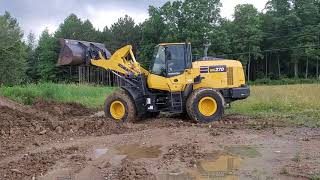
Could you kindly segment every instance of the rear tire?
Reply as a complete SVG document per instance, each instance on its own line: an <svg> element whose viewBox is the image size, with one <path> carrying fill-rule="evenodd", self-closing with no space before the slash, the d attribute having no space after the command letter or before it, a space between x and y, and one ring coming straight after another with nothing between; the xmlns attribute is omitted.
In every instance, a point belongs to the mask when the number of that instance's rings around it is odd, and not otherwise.
<svg viewBox="0 0 320 180"><path fill-rule="evenodd" d="M207 123L219 120L222 116L224 113L224 103L223 96L218 92L213 89L208 88L204 88L202 89L196 90L191 94L187 100L186 106L187 112L190 118L195 121L198 122L202 122Z"/></svg>
<svg viewBox="0 0 320 180"><path fill-rule="evenodd" d="M117 122L135 122L137 118L136 109L134 102L130 96L126 91L122 90L119 91L111 94L106 98L104 111L106 116L107 117L112 119L116 121Z"/></svg>

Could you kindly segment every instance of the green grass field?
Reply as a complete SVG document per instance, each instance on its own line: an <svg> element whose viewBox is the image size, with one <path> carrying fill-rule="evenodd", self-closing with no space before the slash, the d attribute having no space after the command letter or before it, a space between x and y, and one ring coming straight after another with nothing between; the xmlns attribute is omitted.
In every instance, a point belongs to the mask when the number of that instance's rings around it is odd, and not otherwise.
<svg viewBox="0 0 320 180"><path fill-rule="evenodd" d="M231 109L227 109L227 113L236 113L271 119L282 119L294 124L310 126L320 126L320 84L300 84L302 85L251 86L251 96L245 100L233 103ZM5 96L22 103L27 104L32 104L36 98L40 97L47 100L53 100L61 102L76 102L91 108L102 109L105 97L117 88L87 85L67 84L41 83L43 84L30 84L21 86L5 87L0 87L0 95Z"/></svg>
<svg viewBox="0 0 320 180"><path fill-rule="evenodd" d="M28 105L33 103L36 98L42 98L46 100L52 100L60 102L74 102L79 103L90 108L103 108L104 101L108 94L114 91L116 88L111 87L95 86L86 85L68 84L40 83L42 84L31 84L19 86L7 87L0 87L0 95L10 98L14 100Z"/></svg>
<svg viewBox="0 0 320 180"><path fill-rule="evenodd" d="M298 125L316 126L320 126L320 84L299 84L301 85L261 86L251 86L251 95L248 99L241 101L236 102L232 104L232 108L227 111L229 113L236 113L254 115L259 117L270 118L281 118Z"/></svg>

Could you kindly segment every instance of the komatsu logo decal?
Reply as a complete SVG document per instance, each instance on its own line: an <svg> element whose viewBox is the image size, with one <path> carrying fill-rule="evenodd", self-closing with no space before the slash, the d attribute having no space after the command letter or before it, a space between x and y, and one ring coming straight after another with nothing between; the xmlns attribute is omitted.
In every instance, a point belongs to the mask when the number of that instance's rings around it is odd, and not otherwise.
<svg viewBox="0 0 320 180"><path fill-rule="evenodd" d="M215 66L201 66L200 69L200 73L215 73L226 72L227 70L227 69L226 65L217 65Z"/></svg>

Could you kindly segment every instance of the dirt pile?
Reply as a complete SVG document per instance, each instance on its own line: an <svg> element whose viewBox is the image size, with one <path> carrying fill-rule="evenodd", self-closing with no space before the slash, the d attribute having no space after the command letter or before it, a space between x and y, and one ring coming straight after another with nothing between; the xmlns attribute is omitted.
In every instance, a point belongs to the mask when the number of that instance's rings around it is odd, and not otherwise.
<svg viewBox="0 0 320 180"><path fill-rule="evenodd" d="M92 115L95 111L91 109L87 108L82 105L75 103L60 103L52 101L46 101L42 99L38 99L33 106L33 108L46 112L54 116L61 116L65 118L68 117L83 116L87 116Z"/></svg>
<svg viewBox="0 0 320 180"><path fill-rule="evenodd" d="M56 133L65 135L66 136L99 136L113 134L119 134L129 132L131 131L131 128L125 125L120 125L115 122L112 120L107 119L103 117L77 117L79 118L75 118L64 120L52 122L52 126Z"/></svg>
<svg viewBox="0 0 320 180"><path fill-rule="evenodd" d="M101 117L90 117L94 112L94 111L74 103L61 103L39 100L35 105L30 107L26 112L4 106L0 106L0 132L2 137L11 137L20 133L24 134L24 136L33 135L44 135L48 133L67 135L97 135L116 134L124 132L125 129L127 129L125 125L120 125L111 120ZM41 116L38 114L43 114L47 112L47 116ZM35 111L37 113L29 113Z"/></svg>
<svg viewBox="0 0 320 180"><path fill-rule="evenodd" d="M65 158L69 155L74 153L78 153L80 151L79 148L75 147L69 147L71 148L63 149L58 149L54 148L43 152L37 153L25 154L22 158L17 161L12 161L8 163L4 164L0 164L0 179L26 179L26 178L30 179L42 175L46 172L47 172L50 167L54 166L57 161Z"/></svg>
<svg viewBox="0 0 320 180"><path fill-rule="evenodd" d="M124 125L119 125L113 121L100 117L92 117L86 116L94 113L94 111L73 103L59 103L42 101L38 101L34 106L29 107L11 103L10 106L0 106L0 160L9 155L13 155L22 151L26 148L32 146L39 146L49 142L73 137L86 136L98 136L123 133L132 131L131 129Z"/></svg>
<svg viewBox="0 0 320 180"><path fill-rule="evenodd" d="M27 143L33 143L35 139L34 135L39 135L45 131L45 127L49 126L49 123L45 119L26 113L11 109L5 106L0 106L0 147L1 145L0 152L0 158L13 154L18 151L20 151L24 149ZM48 135L42 135L47 136Z"/></svg>
<svg viewBox="0 0 320 180"><path fill-rule="evenodd" d="M55 119L47 118L42 118L35 115L22 112L14 110L4 106L2 108L0 105L0 127L1 131L0 132L2 137L7 137L18 136L22 134L23 136L36 135L43 135L52 131L52 133L71 135L71 134L80 135L89 135L93 134L98 135L114 133L121 133L121 129L125 129L125 126L118 125L112 121L104 118L89 118L87 117L83 118L79 117L75 117L67 119L62 119L53 118Z"/></svg>
<svg viewBox="0 0 320 180"><path fill-rule="evenodd" d="M121 167L118 173L118 179L121 180L155 180L156 178L152 173L148 172L146 168L140 163L134 163L130 161L126 160L123 160Z"/></svg>
<svg viewBox="0 0 320 180"><path fill-rule="evenodd" d="M175 159L177 159L182 162L187 164L186 165L189 167L193 167L197 164L198 160L202 159L206 155L200 151L200 147L195 143L191 143L187 144L181 145L174 144L169 147L168 152L163 155L162 160L165 165L169 165L173 163Z"/></svg>

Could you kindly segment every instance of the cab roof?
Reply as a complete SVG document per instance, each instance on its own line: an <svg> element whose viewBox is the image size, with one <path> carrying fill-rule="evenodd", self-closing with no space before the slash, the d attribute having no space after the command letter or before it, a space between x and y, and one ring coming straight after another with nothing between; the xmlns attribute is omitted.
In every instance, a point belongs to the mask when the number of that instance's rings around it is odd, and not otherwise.
<svg viewBox="0 0 320 180"><path fill-rule="evenodd" d="M187 43L188 44L192 44L189 42L181 42L177 43L161 43L157 45L182 45Z"/></svg>

